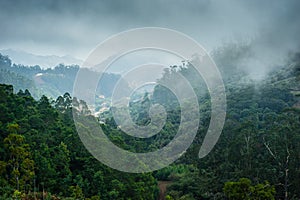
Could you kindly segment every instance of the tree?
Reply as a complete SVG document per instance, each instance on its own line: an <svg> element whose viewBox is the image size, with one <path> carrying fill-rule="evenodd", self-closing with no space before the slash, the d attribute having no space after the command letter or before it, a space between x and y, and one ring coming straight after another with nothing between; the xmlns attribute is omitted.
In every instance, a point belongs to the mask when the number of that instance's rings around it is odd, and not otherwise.
<svg viewBox="0 0 300 200"><path fill-rule="evenodd" d="M77 200L84 200L84 196L81 188L77 185L75 186L70 186L70 187L69 189L71 193L71 197Z"/></svg>
<svg viewBox="0 0 300 200"><path fill-rule="evenodd" d="M296 111L292 110L287 110L286 112L278 115L277 114L272 127L263 138L265 148L268 153L268 156L272 158L274 165L278 171L278 181L277 185L281 186L283 189L283 195L285 200L289 199L290 193L290 187L297 187L298 182L296 180L300 178L294 178L300 175L299 170L297 170L297 166L299 166L299 152L300 148L299 144L300 140L299 134L296 134L300 127L299 124L299 115ZM293 174L293 176L290 175ZM282 189L279 190L282 191Z"/></svg>
<svg viewBox="0 0 300 200"><path fill-rule="evenodd" d="M67 150L67 145L62 142L58 146L53 149L54 151L52 152L55 172L56 176L55 176L58 181L56 186L56 190L58 190L62 191L63 194L66 194L67 189L68 191L68 186L70 185L71 179L72 174L69 167L70 161L70 153L68 149Z"/></svg>
<svg viewBox="0 0 300 200"><path fill-rule="evenodd" d="M30 150L29 145L25 143L25 137L16 133L20 127L16 124L10 124L7 128L10 134L4 139L4 145L9 155L7 160L7 164L10 176L10 180L13 184L17 190L24 189L25 191L29 191L31 185L31 181L34 176L34 162L31 158Z"/></svg>
<svg viewBox="0 0 300 200"><path fill-rule="evenodd" d="M241 178L239 181L235 182L226 182L224 186L223 190L226 196L229 200L274 200L275 190L274 186L271 186L267 181L263 184L251 185L251 181L249 179L245 178Z"/></svg>

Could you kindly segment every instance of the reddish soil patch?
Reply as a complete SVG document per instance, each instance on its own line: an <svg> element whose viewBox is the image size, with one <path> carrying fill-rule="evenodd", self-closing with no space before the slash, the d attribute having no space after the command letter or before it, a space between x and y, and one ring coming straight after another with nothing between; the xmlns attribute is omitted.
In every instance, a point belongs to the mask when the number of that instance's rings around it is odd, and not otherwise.
<svg viewBox="0 0 300 200"><path fill-rule="evenodd" d="M159 189L160 193L159 191L159 196L158 200L165 200L166 193L167 189L167 186L171 184L171 181L158 181L158 185Z"/></svg>

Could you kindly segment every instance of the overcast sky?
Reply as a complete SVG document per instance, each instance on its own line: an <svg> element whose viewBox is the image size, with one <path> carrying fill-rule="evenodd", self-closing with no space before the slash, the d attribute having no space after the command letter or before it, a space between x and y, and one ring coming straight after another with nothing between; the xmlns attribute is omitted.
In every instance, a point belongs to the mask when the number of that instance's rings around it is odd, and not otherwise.
<svg viewBox="0 0 300 200"><path fill-rule="evenodd" d="M104 0L87 1L77 0L43 1L23 0L0 0L0 49L12 48L43 55L55 54L60 55L71 55L84 60L91 50L102 41L113 34L133 28L149 26L156 26L174 29L190 36L195 39L209 51L225 42L242 39L259 38L262 48L283 48L287 50L299 47L300 23L300 0L294 0L176 0Z"/></svg>

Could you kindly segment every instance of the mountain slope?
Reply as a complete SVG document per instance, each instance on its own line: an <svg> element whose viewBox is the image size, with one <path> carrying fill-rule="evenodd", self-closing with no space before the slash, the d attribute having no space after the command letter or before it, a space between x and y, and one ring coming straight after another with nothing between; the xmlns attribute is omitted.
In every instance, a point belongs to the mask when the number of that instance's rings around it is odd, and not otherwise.
<svg viewBox="0 0 300 200"><path fill-rule="evenodd" d="M55 99L56 97L65 93L65 92L72 93L73 89L73 86L79 67L78 65L69 65L60 64L53 68L43 69L37 65L33 66L28 66L12 64L14 62L8 57L0 54L0 83L10 84L15 86L16 93L20 89L24 90L29 88L34 98L40 98L42 94ZM98 85L97 94L99 95L103 95L106 97L110 97L115 84L116 84L122 76L115 74L110 74L104 73ZM86 73L93 75L100 76L100 74L87 68L85 68Z"/></svg>
<svg viewBox="0 0 300 200"><path fill-rule="evenodd" d="M7 49L2 49L4 50L0 50L0 53L4 55L8 55L13 61L15 64L19 64L31 66L38 65L42 67L43 68L52 68L56 66L61 63L65 64L66 65L81 65L83 61L81 60L68 55L66 56L46 55L37 55L23 51L19 50Z"/></svg>

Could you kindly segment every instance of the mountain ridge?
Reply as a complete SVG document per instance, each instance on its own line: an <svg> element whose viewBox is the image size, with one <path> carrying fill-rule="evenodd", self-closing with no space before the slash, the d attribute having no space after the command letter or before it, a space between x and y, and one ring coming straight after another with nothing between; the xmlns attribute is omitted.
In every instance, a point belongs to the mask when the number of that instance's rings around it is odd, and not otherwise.
<svg viewBox="0 0 300 200"><path fill-rule="evenodd" d="M59 64L64 63L62 64L69 65L80 65L84 62L83 61L70 55L59 56L57 55L39 55L21 50L9 49L1 49L0 52L1 54L9 56L13 61L16 64L33 66L38 65L42 68L53 68Z"/></svg>

